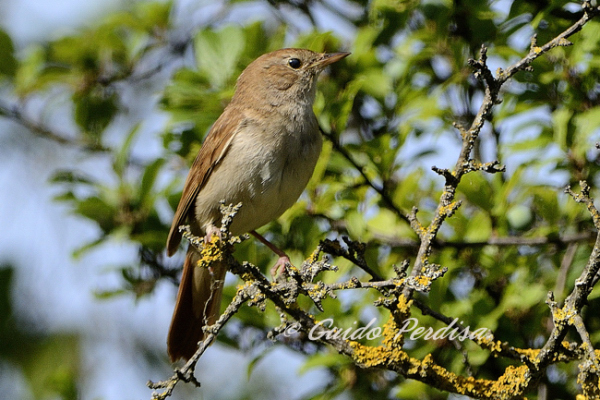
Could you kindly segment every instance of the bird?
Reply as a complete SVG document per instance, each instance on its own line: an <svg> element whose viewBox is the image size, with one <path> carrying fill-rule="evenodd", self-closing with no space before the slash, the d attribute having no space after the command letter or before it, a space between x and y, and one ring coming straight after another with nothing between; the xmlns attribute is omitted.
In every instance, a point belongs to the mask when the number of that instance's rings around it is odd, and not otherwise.
<svg viewBox="0 0 600 400"><path fill-rule="evenodd" d="M275 269L290 261L287 255L256 232L258 228L276 219L295 203L311 178L322 148L322 135L313 109L317 78L327 65L337 62L350 54L346 52L330 53L318 53L307 49L285 48L262 55L249 64L237 79L234 95L208 133L189 171L172 223L167 241L167 255L172 256L177 250L183 237L178 227L188 223L193 235L204 237L205 242L218 233L221 219L220 204L242 204L229 227L231 235L251 233L279 256ZM184 262L182 275L167 339L167 351L172 362L192 357L204 335L203 326L214 324L219 314L223 284L227 269L225 263L216 263L209 268L196 267L201 255L196 247L189 244Z"/></svg>

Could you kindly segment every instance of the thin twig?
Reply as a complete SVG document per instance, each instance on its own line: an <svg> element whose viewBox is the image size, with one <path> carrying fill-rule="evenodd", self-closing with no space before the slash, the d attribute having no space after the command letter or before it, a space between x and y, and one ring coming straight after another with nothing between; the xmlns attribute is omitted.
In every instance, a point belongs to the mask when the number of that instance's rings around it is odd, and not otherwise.
<svg viewBox="0 0 600 400"><path fill-rule="evenodd" d="M73 136L63 133L59 133L26 116L21 108L15 104L8 104L0 100L0 116L3 116L23 126L36 136L48 139L62 145L66 145L81 148L84 150L98 152L108 152L110 149L101 145L101 144L83 140L81 138L83 135L79 133Z"/></svg>
<svg viewBox="0 0 600 400"><path fill-rule="evenodd" d="M357 162L347 149L342 146L334 133L326 133L321 127L321 131L324 136L331 141L335 150L339 153L353 166L355 170L359 172L365 183L379 194L385 204L401 219L409 223L407 213L395 204L391 197L387 192L384 187L378 185L370 179L364 170L364 167Z"/></svg>

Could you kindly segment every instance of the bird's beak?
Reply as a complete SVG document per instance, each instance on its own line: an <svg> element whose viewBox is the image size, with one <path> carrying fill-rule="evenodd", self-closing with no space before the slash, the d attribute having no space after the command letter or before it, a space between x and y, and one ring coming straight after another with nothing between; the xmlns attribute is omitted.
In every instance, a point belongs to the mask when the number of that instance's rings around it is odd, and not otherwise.
<svg viewBox="0 0 600 400"><path fill-rule="evenodd" d="M314 62L313 66L321 68L321 69L326 67L325 66L329 65L338 61L346 57L352 53L346 52L340 52L338 53L323 53L321 58L320 58Z"/></svg>

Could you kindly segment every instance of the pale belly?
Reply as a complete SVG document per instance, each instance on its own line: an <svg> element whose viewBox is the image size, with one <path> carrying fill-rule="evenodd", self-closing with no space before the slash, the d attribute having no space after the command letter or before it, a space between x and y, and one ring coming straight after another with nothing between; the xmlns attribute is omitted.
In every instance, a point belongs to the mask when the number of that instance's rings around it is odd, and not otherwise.
<svg viewBox="0 0 600 400"><path fill-rule="evenodd" d="M210 224L220 226L221 216L219 212L219 201L224 200L226 204L243 204L234 219L230 228L232 234L239 235L256 229L277 218L296 202L312 175L322 147L321 134L317 131L309 137L278 137L279 141L270 141L268 145L263 145L264 141L248 135L239 135L233 140L230 148L197 196L195 207L196 222L204 229Z"/></svg>

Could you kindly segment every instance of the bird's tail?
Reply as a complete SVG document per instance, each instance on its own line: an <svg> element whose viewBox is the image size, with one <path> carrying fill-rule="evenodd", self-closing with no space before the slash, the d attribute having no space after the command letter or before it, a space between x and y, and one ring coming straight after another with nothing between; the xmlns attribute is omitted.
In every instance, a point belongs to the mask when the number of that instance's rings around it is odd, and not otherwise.
<svg viewBox="0 0 600 400"><path fill-rule="evenodd" d="M201 255L194 247L189 245L183 268L183 273L179 287L175 308L169 330L167 341L168 354L173 363L180 358L187 360L197 351L199 341L203 340L204 336L202 328L206 325L213 325L219 315L223 284L227 269L227 265L223 262L215 262L208 269L197 265Z"/></svg>

